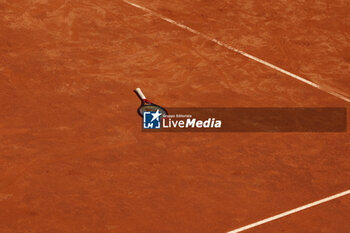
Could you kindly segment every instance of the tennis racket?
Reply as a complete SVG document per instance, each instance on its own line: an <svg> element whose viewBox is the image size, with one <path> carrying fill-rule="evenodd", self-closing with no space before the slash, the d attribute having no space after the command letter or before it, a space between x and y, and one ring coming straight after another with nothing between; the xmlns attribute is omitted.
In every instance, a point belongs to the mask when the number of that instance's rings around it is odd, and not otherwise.
<svg viewBox="0 0 350 233"><path fill-rule="evenodd" d="M162 115L163 116L169 115L166 109L160 106L153 103L146 99L145 95L143 94L140 88L136 88L135 92L136 92L137 96L138 95L142 102L140 107L138 108L138 112L140 116L143 116L143 112L152 111L150 112L155 112L159 111Z"/></svg>

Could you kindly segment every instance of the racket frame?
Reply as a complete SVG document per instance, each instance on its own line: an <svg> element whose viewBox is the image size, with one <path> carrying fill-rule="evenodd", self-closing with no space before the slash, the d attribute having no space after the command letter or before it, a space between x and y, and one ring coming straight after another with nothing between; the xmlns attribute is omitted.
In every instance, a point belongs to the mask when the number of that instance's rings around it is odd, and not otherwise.
<svg viewBox="0 0 350 233"><path fill-rule="evenodd" d="M168 111L164 108L158 105L153 103L147 99L140 88L136 88L135 91L139 98L141 99L142 103L140 107L139 107L137 111L138 113L141 117L143 116L141 110L142 107L145 106L154 106L164 112L165 112L166 115L168 115Z"/></svg>

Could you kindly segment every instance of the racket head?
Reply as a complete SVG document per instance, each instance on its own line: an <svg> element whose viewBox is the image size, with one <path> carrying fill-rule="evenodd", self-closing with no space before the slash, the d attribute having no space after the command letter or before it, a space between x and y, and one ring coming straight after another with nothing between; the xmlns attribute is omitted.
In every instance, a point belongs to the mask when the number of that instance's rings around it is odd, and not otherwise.
<svg viewBox="0 0 350 233"><path fill-rule="evenodd" d="M168 113L166 109L160 106L150 102L148 100L144 100L141 105L138 109L138 113L142 118L144 112L157 112L157 110L162 114L162 118L163 117L169 114Z"/></svg>

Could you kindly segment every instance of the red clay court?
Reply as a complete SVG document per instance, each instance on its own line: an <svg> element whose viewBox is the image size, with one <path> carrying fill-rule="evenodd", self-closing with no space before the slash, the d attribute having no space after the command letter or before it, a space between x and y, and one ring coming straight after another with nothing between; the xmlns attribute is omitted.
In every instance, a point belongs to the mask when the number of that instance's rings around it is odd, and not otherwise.
<svg viewBox="0 0 350 233"><path fill-rule="evenodd" d="M132 91L140 86L150 98L167 107L350 107L350 2L344 0L296 1L278 0L274 1L158 0L94 0L0 0L0 233L224 233L229 232L306 233L350 233L350 134L346 133L142 133L141 119L136 112L140 102Z"/></svg>

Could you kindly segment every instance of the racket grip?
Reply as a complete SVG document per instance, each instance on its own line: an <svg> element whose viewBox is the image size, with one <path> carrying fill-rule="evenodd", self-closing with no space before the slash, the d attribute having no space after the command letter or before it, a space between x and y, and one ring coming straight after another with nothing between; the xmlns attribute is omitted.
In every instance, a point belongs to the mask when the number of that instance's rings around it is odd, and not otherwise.
<svg viewBox="0 0 350 233"><path fill-rule="evenodd" d="M142 92L140 88L136 88L135 92L136 90L136 92L142 100L145 100L146 98L144 94Z"/></svg>

